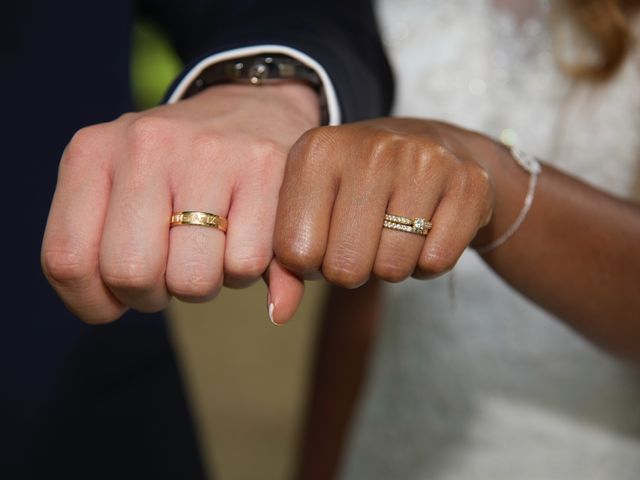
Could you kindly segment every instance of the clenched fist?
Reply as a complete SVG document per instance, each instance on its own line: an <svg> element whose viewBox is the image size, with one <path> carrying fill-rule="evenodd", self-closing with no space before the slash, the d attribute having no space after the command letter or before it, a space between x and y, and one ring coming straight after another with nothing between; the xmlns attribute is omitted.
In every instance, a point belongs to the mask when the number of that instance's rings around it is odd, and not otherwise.
<svg viewBox="0 0 640 480"><path fill-rule="evenodd" d="M272 238L279 191L289 148L302 134L319 123L318 99L310 88L296 83L268 86L225 85L212 87L189 99L138 113L126 114L111 122L85 128L76 133L61 158L58 180L42 245L42 264L45 275L71 311L87 322L100 323L117 319L128 307L147 312L165 309L172 295L187 301L202 301L215 295L223 283L236 287L247 285L262 275L272 258ZM229 226L226 235L220 230L195 226L168 227L171 213L185 210L207 211L228 218Z"/></svg>

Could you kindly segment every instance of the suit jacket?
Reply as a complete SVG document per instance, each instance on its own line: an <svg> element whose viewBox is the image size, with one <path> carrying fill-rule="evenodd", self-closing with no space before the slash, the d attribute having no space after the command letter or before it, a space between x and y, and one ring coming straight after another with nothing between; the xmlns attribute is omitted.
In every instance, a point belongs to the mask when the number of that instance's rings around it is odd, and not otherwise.
<svg viewBox="0 0 640 480"><path fill-rule="evenodd" d="M200 478L204 477L175 359L162 316L130 313L111 325L87 327L68 312L42 275L39 259L40 244L56 179L58 162L65 145L77 129L90 124L108 121L133 108L130 90L129 66L132 23L137 15L149 15L163 27L188 66L206 55L242 46L277 43L297 48L319 61L329 73L336 88L345 122L387 113L391 104L392 79L380 42L369 0L326 0L321 2L281 0L175 1L165 0L133 2L127 0L61 1L9 0L0 5L2 64L1 76L3 191L6 218L3 229L3 262L5 306L0 337L0 368L2 383L0 398L0 478Z"/></svg>

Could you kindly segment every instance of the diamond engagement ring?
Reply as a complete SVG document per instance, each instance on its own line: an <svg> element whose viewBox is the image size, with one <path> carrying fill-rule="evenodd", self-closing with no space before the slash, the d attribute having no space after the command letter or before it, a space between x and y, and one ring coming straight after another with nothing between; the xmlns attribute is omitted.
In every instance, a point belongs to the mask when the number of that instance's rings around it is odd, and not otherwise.
<svg viewBox="0 0 640 480"><path fill-rule="evenodd" d="M384 218L383 227L385 228L426 236L429 231L432 227L432 223L423 218L412 218L390 214L386 213Z"/></svg>

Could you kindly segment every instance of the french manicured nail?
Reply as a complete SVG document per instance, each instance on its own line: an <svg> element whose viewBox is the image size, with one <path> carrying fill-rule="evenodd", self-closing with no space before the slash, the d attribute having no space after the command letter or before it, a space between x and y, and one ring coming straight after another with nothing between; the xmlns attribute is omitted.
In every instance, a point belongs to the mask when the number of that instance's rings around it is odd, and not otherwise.
<svg viewBox="0 0 640 480"><path fill-rule="evenodd" d="M269 303L268 310L269 316L271 323L275 325L276 326L281 326L279 323L275 322L273 315L274 309L275 308L273 303Z"/></svg>

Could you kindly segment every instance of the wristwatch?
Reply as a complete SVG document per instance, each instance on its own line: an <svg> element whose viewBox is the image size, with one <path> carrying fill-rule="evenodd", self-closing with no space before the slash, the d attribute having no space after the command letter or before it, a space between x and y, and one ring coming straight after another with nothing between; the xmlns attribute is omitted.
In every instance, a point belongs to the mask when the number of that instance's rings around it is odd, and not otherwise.
<svg viewBox="0 0 640 480"><path fill-rule="evenodd" d="M317 92L321 111L321 124L326 125L329 121L327 102L322 81L315 70L296 59L282 54L263 54L239 58L214 64L206 68L187 89L183 98L189 97L211 86L226 83L245 83L258 86L291 81L296 81L306 84Z"/></svg>

